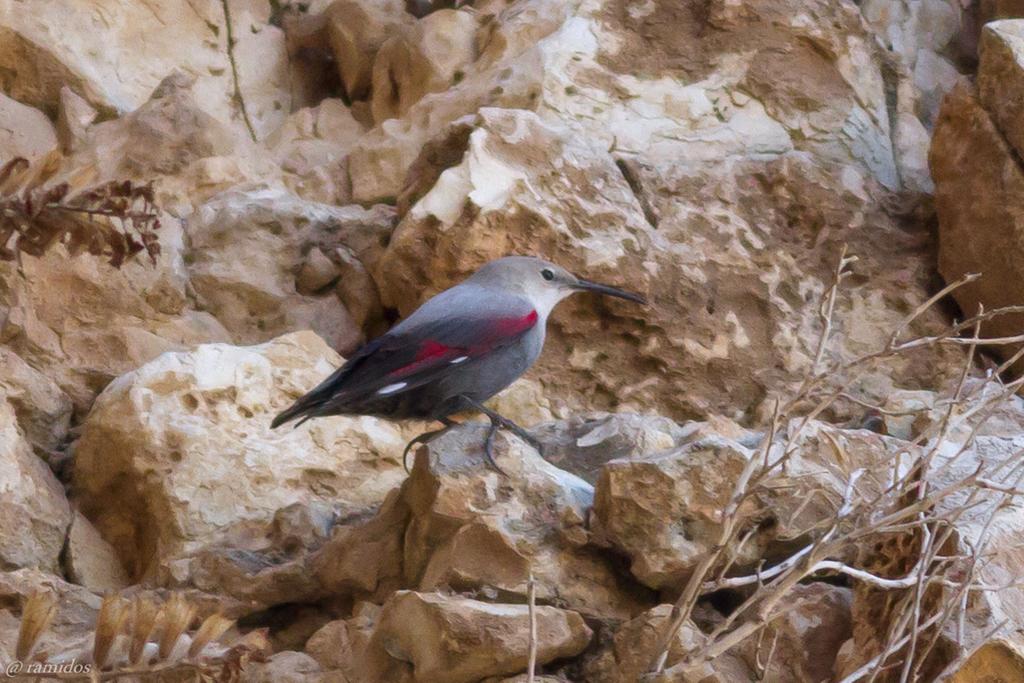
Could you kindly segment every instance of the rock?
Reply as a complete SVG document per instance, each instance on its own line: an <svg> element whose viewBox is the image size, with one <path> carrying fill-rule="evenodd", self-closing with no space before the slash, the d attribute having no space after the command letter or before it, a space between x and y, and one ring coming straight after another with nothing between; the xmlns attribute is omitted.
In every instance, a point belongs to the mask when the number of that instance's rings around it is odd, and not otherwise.
<svg viewBox="0 0 1024 683"><path fill-rule="evenodd" d="M637 458L612 461L604 465L597 483L591 520L593 539L631 558L630 570L638 580L653 589L675 591L685 582L700 560L719 542L721 512L729 503L735 482L752 456L759 452L756 441L736 441L726 436L710 434L676 449ZM774 492L748 498L737 513L756 528L745 542L725 554L735 558L735 571L750 573L762 560L788 556L786 550L811 540L805 536L813 520L828 517L831 509L816 496L808 500L805 487L818 487L842 496L848 475L858 468L870 469L887 460L887 449L895 449L902 443L864 430L840 430L820 423L807 427L786 467L767 488ZM879 492L879 483L861 480L864 496ZM845 457L836 463L835 448L841 448Z"/></svg>
<svg viewBox="0 0 1024 683"><path fill-rule="evenodd" d="M237 188L217 196L202 206L189 225L190 252L187 266L199 306L216 316L240 344L261 342L294 329L314 329L332 347L346 353L355 349L362 335L359 329L333 291L321 291L328 283L322 273L336 269L325 257L317 262L318 276L303 272L311 249L318 249L322 257L348 242L357 248L373 233L385 234L391 229L389 212L352 206L340 208L303 200L276 184ZM295 279L297 274L316 286L316 295Z"/></svg>
<svg viewBox="0 0 1024 683"><path fill-rule="evenodd" d="M305 653L292 651L275 652L266 662L249 662L242 668L242 679L247 683L326 683L317 661ZM345 679L338 679L334 683L345 683Z"/></svg>
<svg viewBox="0 0 1024 683"><path fill-rule="evenodd" d="M95 124L80 133L82 138L73 144L69 156L52 182L69 181L78 186L85 182L95 183L131 179L141 182L155 182L158 205L178 215L185 215L215 191L218 184L233 184L251 179L277 177L281 172L243 134L204 111L200 105L203 94L200 81L182 72L174 72L161 81L143 105L123 117ZM216 159L231 160L230 179L216 178L211 167Z"/></svg>
<svg viewBox="0 0 1024 683"><path fill-rule="evenodd" d="M348 633L349 626L347 620L335 620L324 625L315 632L305 644L305 652L314 658L322 668L332 670L340 669L350 665L354 657Z"/></svg>
<svg viewBox="0 0 1024 683"><path fill-rule="evenodd" d="M1008 639L998 638L984 644L964 662L949 680L953 683L1010 683L1024 678L1024 650L1019 643Z"/></svg>
<svg viewBox="0 0 1024 683"><path fill-rule="evenodd" d="M643 673L650 671L650 666L657 654L658 641L671 613L671 605L666 604L655 607L618 626L609 641L594 653L586 656L583 670L587 681L591 683L635 683ZM712 665L687 677L669 678L683 682L698 681L702 683L739 683L754 679L753 673L740 658L730 652L716 658ZM679 630L669 649L666 665L671 667L704 643L705 637L692 622L687 622Z"/></svg>
<svg viewBox="0 0 1024 683"><path fill-rule="evenodd" d="M83 98L65 85L60 92L60 104L57 121L57 134L62 150L67 154L74 152L86 138L88 129L95 121L99 113Z"/></svg>
<svg viewBox="0 0 1024 683"><path fill-rule="evenodd" d="M0 347L0 393L13 408L17 417L18 425L36 452L42 456L49 456L61 446L68 433L72 410L71 400L54 381L28 364L9 348Z"/></svg>
<svg viewBox="0 0 1024 683"><path fill-rule="evenodd" d="M367 100L370 90L374 58L386 40L404 27L413 24L414 18L406 13L402 0L336 0L326 12L328 36L332 47L342 83L350 100Z"/></svg>
<svg viewBox="0 0 1024 683"><path fill-rule="evenodd" d="M400 32L383 43L373 63L371 109L377 125L388 119L401 117L411 106L430 93L443 91L465 75L464 69L476 58L476 38L477 20L473 12L442 9L430 14L405 31Z"/></svg>
<svg viewBox="0 0 1024 683"><path fill-rule="evenodd" d="M534 110L549 123L560 122L603 149L620 149L642 163L664 166L679 162L716 161L732 156L774 156L794 149L808 151L816 158L856 167L892 190L900 186L892 145L892 123L883 104L888 59L854 8L818 0L801 5L815 20L798 21L786 0L744 4L740 13L721 3L705 14L689 7L655 5L629 13L629 3L612 0L572 6L544 0L508 7L496 2L489 21L481 19L479 58L465 70L465 76L444 93L420 100L398 121L376 126L353 152L351 167L355 200L365 202L399 195L404 175L425 143L457 120L487 107ZM685 73L684 86L673 76Z"/></svg>
<svg viewBox="0 0 1024 683"><path fill-rule="evenodd" d="M911 436L934 450L935 456L930 467L929 490L938 491L976 476L1011 488L1019 485L1020 472L1014 469L1024 444L1021 429L1024 418L1024 399L1007 395L1002 384L986 378L966 380L961 392L966 401L950 410L945 394L920 391L894 395L889 406L896 414L885 416L894 433ZM973 580L994 590L980 590L968 603L960 626L947 626L938 636L933 654L922 669L936 673L972 654L973 648L1001 633L1018 645L1020 641L1014 633L996 627L1024 619L1024 590L1016 580L1024 553L1012 540L1020 537L1023 502L1017 497L1004 496L1000 491L968 487L936 503L936 513L949 519L954 528L947 553L973 557L984 544L987 559L976 570ZM853 638L844 646L835 671L838 676L846 676L878 652L887 634L878 630L877 623L890 623L901 608L892 592L856 581L853 596ZM895 533L857 550L857 566L880 576L907 576L918 561L921 550L913 537ZM945 585L936 591L928 613L950 602L960 591ZM996 646L988 652L999 662L1001 648ZM906 442L894 441L905 450L911 448ZM959 567L951 569L950 576L959 576ZM969 496L973 502L967 510L963 507ZM940 431L947 419L952 428ZM1006 671L1014 670L1008 662Z"/></svg>
<svg viewBox="0 0 1024 683"><path fill-rule="evenodd" d="M377 285L361 260L349 248L341 247L335 251L340 276L336 286L336 294L352 317L355 324L367 334L368 338L377 336L384 331L383 310Z"/></svg>
<svg viewBox="0 0 1024 683"><path fill-rule="evenodd" d="M189 304L181 224L170 216L162 216L160 232L161 253L154 265L144 257L131 259L119 269L111 268L106 258L82 255L70 259L63 246L52 249L40 258L22 255L20 268L11 262L0 262L0 340L31 367L45 369L44 374L72 400L78 417L86 412L96 394L114 377L133 369L164 352L208 341L226 341L230 336L212 315L194 310ZM47 438L35 427L29 433L54 443L61 429L59 419L45 426L58 432Z"/></svg>
<svg viewBox="0 0 1024 683"><path fill-rule="evenodd" d="M87 518L76 511L73 516L69 530L64 557L65 572L72 582L85 587L96 593L113 593L125 588L131 583L114 550L103 538Z"/></svg>
<svg viewBox="0 0 1024 683"><path fill-rule="evenodd" d="M384 648L393 659L410 663L416 680L440 683L469 683L488 676L516 673L526 668L529 638L529 623L526 605L491 604L465 598L399 590L383 607L370 646ZM592 633L578 613L545 606L537 606L537 665L579 654L589 643Z"/></svg>
<svg viewBox="0 0 1024 683"><path fill-rule="evenodd" d="M901 98L912 99L912 105L908 110L929 129L934 125L942 98L958 80L958 70L967 71L974 56L964 44L971 30L969 13L950 0L930 0L926 2L908 2L904 0L867 0L860 4L860 10L868 24L879 36L885 46L890 49L900 64L899 79L911 86L912 92L904 92Z"/></svg>
<svg viewBox="0 0 1024 683"><path fill-rule="evenodd" d="M299 332L253 348L235 347L223 344L201 345L191 352L169 353L116 380L98 397L75 445L74 484L82 509L117 550L133 578L152 575L162 566L217 542L245 550L241 541L271 522L278 510L294 504L320 502L353 511L372 509L405 477L398 459L408 437L391 423L366 417L319 419L300 429L270 432L270 418L340 365L341 359L311 332ZM114 498L119 506L107 505Z"/></svg>
<svg viewBox="0 0 1024 683"><path fill-rule="evenodd" d="M508 477L504 477L487 466L480 451L486 427L476 423L457 428L431 442L417 454L414 469L401 494L412 513L404 538L403 567L407 584L423 591L449 589L517 602L525 600L530 572L535 577L537 601L571 609L588 616L629 618L648 606L652 597L618 573L611 562L588 546L586 522L594 491L586 482L547 463L516 437L496 437L495 458Z"/></svg>
<svg viewBox="0 0 1024 683"><path fill-rule="evenodd" d="M763 671L761 680L798 683L805 681L824 681L833 679L834 664L840 648L852 635L851 618L852 590L822 583L809 583L794 587L784 615L772 622L763 636L747 639L736 650L752 671ZM774 642L774 651L769 661L766 650Z"/></svg>
<svg viewBox="0 0 1024 683"><path fill-rule="evenodd" d="M337 99L325 99L316 107L302 109L291 114L282 126L268 138L267 144L275 160L285 173L283 182L297 194L306 199L342 205L350 203L351 194L346 154L364 132L362 125L357 122L350 109Z"/></svg>
<svg viewBox="0 0 1024 683"><path fill-rule="evenodd" d="M339 268L317 247L313 247L306 256L306 260L302 264L296 279L296 288L299 293L305 295L312 295L334 283L339 277Z"/></svg>
<svg viewBox="0 0 1024 683"><path fill-rule="evenodd" d="M946 98L936 129L930 154L931 169L936 183L935 205L939 220L939 269L946 282L953 282L970 273L981 273L980 278L957 289L953 294L962 311L973 315L983 304L986 310L1017 304L1023 299L1021 260L1011 256L1021 251L1024 238L1024 205L1020 201L1024 188L1024 174L1013 151L989 114L968 87L958 87ZM983 326L982 333L987 336L1017 335L1024 321L1020 313L998 316ZM1013 352L997 346L996 353L1005 354Z"/></svg>
<svg viewBox="0 0 1024 683"><path fill-rule="evenodd" d="M360 602L354 606L352 615L349 619L332 621L322 627L307 640L305 649L325 670L341 676L343 681L351 683L413 683L408 664L394 661L383 648L370 648L370 642L382 608L374 603Z"/></svg>
<svg viewBox="0 0 1024 683"><path fill-rule="evenodd" d="M667 418L624 413L616 414L597 414L572 415L568 420L541 425L532 431L544 443L546 461L579 476L591 484L595 484L606 462L621 458L642 458L648 455L673 449L692 437L700 427L700 423L682 426ZM532 424L528 421L521 424Z"/></svg>
<svg viewBox="0 0 1024 683"><path fill-rule="evenodd" d="M31 447L18 425L14 409L8 401L0 401L0 501L0 570L7 571L23 568L36 568L54 572L58 571L60 554L71 518L71 511L62 487L43 461L34 455Z"/></svg>
<svg viewBox="0 0 1024 683"><path fill-rule="evenodd" d="M1003 20L987 24L982 31L977 84L980 103L989 114L996 128L1000 131L1017 155L1024 154L1024 100L1024 20Z"/></svg>
<svg viewBox="0 0 1024 683"><path fill-rule="evenodd" d="M54 148L57 143L56 132L53 125L44 113L0 93L0 165L16 157L32 158L40 156Z"/></svg>
<svg viewBox="0 0 1024 683"><path fill-rule="evenodd" d="M101 598L83 587L68 583L51 573L35 569L22 569L12 572L0 572L0 664L6 666L15 651L20 620L26 603L33 594L44 593L54 596L58 607L50 626L41 636L36 648L53 654L79 651L92 644L96 617L102 602Z"/></svg>
<svg viewBox="0 0 1024 683"><path fill-rule="evenodd" d="M159 82L176 69L197 76L205 111L247 135L250 125L256 137L264 137L281 123L290 106L287 63L284 34L269 22L269 4L252 0L199 0L172 0L157 7L92 0L70 6L58 0L45 0L33 6L33 12L7 10L0 21L0 70L8 73L3 88L11 97L55 115L63 85L81 94L93 106L108 113L125 114L142 104Z"/></svg>
<svg viewBox="0 0 1024 683"><path fill-rule="evenodd" d="M830 285L841 234L851 253L866 255L855 267L865 284L845 290L835 316L848 332L830 351L830 356L851 358L873 350L928 295L927 235L903 232L870 197L878 188L851 166L826 171L807 153L790 153L771 161L723 161L714 170L699 166L644 166L614 156L561 126L546 123L531 112L486 108L450 132L449 145L464 145L464 154L438 157L445 168L423 162L405 213L375 271L383 303L406 315L431 295L458 282L485 261L510 253L540 253L584 277L637 290L652 302L647 307L581 295L563 302L550 321L544 354L528 377L541 382L549 399L571 410L641 411L652 404L676 420L721 413L744 421L768 410L772 396L784 386L796 387L812 364L821 323L814 308ZM943 348L926 367L899 359L892 370L870 373L857 389L880 401L897 385L939 386L956 376L959 351ZM939 311L929 311L909 334L936 332L945 324ZM814 247L797 246L786 235L794 228L810 241L824 239ZM686 378L687 391L679 392L676 378ZM892 248L880 250L874 240L883 240ZM871 223L873 231L850 229Z"/></svg>

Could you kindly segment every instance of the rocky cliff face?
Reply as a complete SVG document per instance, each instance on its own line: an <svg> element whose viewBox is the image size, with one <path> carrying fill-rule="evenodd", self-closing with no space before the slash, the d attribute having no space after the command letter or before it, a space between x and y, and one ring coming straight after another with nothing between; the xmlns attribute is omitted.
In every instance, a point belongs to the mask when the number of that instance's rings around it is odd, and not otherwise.
<svg viewBox="0 0 1024 683"><path fill-rule="evenodd" d="M892 671L959 681L1012 680L1021 645L1019 450L1024 407L973 347L946 339L974 329L999 338L1021 334L1019 310L953 327L955 319L1024 302L1017 270L1023 189L1024 5L953 0L477 0L473 2L190 0L163 2L0 0L0 164L24 156L18 175L0 176L0 206L68 184L73 196L110 182L152 183L160 252L113 267L103 254L69 253L72 240L33 251L0 244L0 664L32 655L17 644L19 625L43 617L39 594L58 596L35 654L120 667L221 667L242 680L465 683L527 680L568 681L850 681ZM466 424L420 450L408 476L400 463L405 442L431 426L340 416L273 433L268 421L368 339L489 260L510 253L542 255L581 275L644 293L649 307L577 297L554 313L541 362L494 403L546 443L543 456L515 437L498 437L499 475L480 460L481 425ZM984 273L951 293L959 306L930 300L945 284ZM218 612L239 620L229 633L197 620ZM102 593L135 597L124 616ZM92 632L114 629L105 648Z"/></svg>

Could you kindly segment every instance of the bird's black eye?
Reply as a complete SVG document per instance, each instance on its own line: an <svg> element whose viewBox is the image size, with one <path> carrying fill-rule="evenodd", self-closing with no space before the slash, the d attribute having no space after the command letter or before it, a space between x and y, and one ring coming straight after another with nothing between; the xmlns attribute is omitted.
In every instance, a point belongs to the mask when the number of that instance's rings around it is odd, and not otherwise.
<svg viewBox="0 0 1024 683"><path fill-rule="evenodd" d="M552 270L548 269L544 269L540 272L542 276L545 280L550 281L554 279L554 274Z"/></svg>

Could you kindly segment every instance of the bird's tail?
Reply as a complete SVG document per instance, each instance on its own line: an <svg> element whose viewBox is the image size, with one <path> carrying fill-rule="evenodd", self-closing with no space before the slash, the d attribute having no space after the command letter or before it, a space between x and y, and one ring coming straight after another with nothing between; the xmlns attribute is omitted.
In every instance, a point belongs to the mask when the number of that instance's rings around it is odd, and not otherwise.
<svg viewBox="0 0 1024 683"><path fill-rule="evenodd" d="M316 409L320 407L318 403L313 403L302 400L308 397L302 397L290 407L279 414L273 419L270 426L274 429L298 417L303 417L295 426L297 427L307 420L315 416Z"/></svg>

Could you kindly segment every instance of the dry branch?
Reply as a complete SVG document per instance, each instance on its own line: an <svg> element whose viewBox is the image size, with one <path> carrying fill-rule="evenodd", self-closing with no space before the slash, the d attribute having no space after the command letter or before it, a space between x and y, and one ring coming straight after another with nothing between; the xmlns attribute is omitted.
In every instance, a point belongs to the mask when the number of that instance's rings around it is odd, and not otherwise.
<svg viewBox="0 0 1024 683"><path fill-rule="evenodd" d="M38 257L57 244L63 244L72 255L83 252L107 258L111 265L118 268L129 258L144 250L155 264L160 248L156 232L160 226L152 184L136 184L129 180L115 181L84 188L74 188L67 182L49 183L58 168L59 156L49 156L31 165L24 158L15 158L0 167L0 260L17 260L22 253Z"/></svg>
<svg viewBox="0 0 1024 683"><path fill-rule="evenodd" d="M957 623L961 646L970 593L1003 589L980 580L985 544L996 513L1023 493L1024 465L1014 456L1001 463L982 463L963 473L963 462L983 424L1024 384L1024 378L1003 384L999 375L1024 354L1023 348L970 392L967 387L978 345L1024 344L1024 334L984 340L980 334L982 324L998 316L1022 312L1024 306L982 311L934 335L901 340L909 326L944 297L977 277L970 275L946 287L902 319L880 349L850 360L825 362L840 286L853 259L843 249L819 309L821 332L811 369L793 396L776 402L771 421L756 452L735 482L729 501L721 512L719 539L682 586L645 681L677 680L677 675L695 671L750 637L758 637L757 675L766 676L771 657L762 662L759 652L767 627L787 610L787 598L800 582L826 574L845 576L857 585L895 595L896 610L878 651L844 680L875 679L885 670L901 681L918 681L946 622ZM881 415L887 411L859 400L849 392L864 371L913 351L950 343L967 347L959 380L953 392L931 408L941 415L906 448L868 472L862 469L849 473L841 501L835 501L831 519L819 519L801 535L813 540L772 566L744 576L728 576L741 546L750 538L741 504L771 490L791 485L783 476L786 465L802 446L801 436L837 399L860 403ZM666 671L668 653L681 626L688 621L700 597L720 589L749 587L750 595L719 624L698 647ZM903 576L884 575L850 561L849 552L858 543L893 535L907 538L917 557ZM982 529L971 552L948 555L942 553L956 538L957 524L965 514L984 511ZM836 439L827 438L839 462L850 462ZM807 491L807 504L817 494L830 501L827 490ZM950 454L951 435L956 433L958 447ZM807 506L801 506L792 518L797 519ZM783 432L782 424L797 426Z"/></svg>

